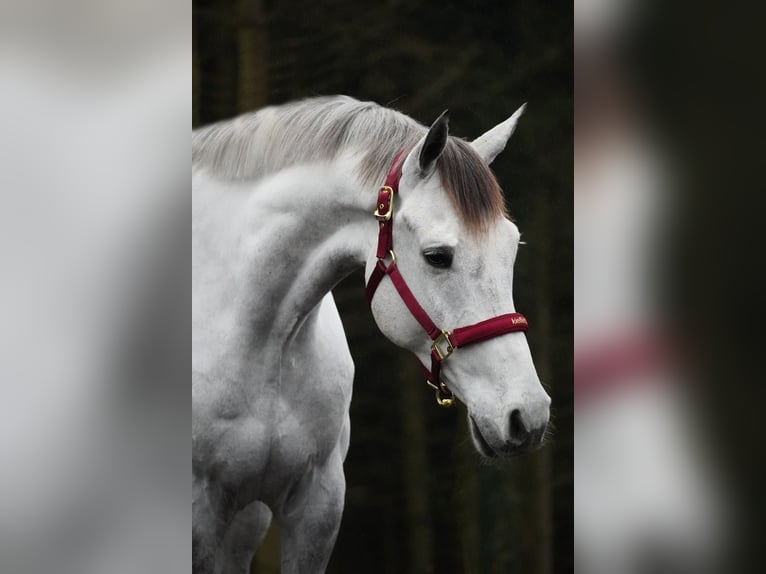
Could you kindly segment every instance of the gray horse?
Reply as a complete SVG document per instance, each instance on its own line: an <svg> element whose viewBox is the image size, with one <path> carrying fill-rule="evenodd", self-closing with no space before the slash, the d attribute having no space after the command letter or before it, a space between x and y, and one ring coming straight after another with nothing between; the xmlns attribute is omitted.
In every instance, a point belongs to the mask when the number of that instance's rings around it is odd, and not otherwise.
<svg viewBox="0 0 766 574"><path fill-rule="evenodd" d="M518 228L507 218L502 193L487 165L503 150L524 109L471 143L448 136L445 114L429 130L401 113L346 97L328 97L269 108L193 132L192 194L193 550L194 573L245 573L273 517L282 531L282 573L291 574L324 573L339 529L345 494L343 463L349 444L349 413L354 367L331 289L355 269L366 266L368 279L375 269L379 224L374 217L378 190L398 152L404 151L394 227L397 264L418 301L437 325L452 327L515 311L512 299L513 267L520 239ZM441 378L466 406L475 447L486 457L507 456L538 447L548 420L550 399L539 382L524 333L509 333L457 351L442 367ZM433 344L390 281L381 282L371 306L380 332L427 364Z"/></svg>

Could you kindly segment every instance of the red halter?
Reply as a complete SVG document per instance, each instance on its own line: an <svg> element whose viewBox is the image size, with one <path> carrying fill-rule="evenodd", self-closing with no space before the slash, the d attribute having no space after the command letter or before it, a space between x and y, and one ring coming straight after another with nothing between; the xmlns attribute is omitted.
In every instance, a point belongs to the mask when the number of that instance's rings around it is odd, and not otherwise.
<svg viewBox="0 0 766 574"><path fill-rule="evenodd" d="M519 313L503 314L472 325L456 328L452 332L437 327L419 303L407 285L396 264L396 256L393 249L393 223L394 197L398 190L402 168L401 151L395 158L386 178L384 186L380 188L375 216L379 223L379 235L377 253L377 261L366 287L366 299L370 305L375 293L383 278L388 275L404 303L432 340L431 351L431 370L419 362L427 383L436 390L437 402L442 406L453 406L455 397L440 377L441 363L457 349L509 333L528 330L528 323L525 317ZM390 264L384 261L390 257Z"/></svg>

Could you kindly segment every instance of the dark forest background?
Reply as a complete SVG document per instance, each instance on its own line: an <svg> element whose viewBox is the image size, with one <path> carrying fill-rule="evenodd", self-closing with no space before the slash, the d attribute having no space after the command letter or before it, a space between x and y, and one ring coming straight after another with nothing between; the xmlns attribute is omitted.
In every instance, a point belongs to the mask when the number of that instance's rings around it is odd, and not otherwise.
<svg viewBox="0 0 766 574"><path fill-rule="evenodd" d="M483 465L471 446L463 409L438 408L411 355L393 346L378 333L363 300L363 275L357 272L334 290L358 369L351 411L352 441L345 467L348 485L345 514L328 572L346 574L499 573L549 574L573 571L572 261L573 105L572 6L564 2L475 0L436 2L391 0L384 2L286 0L194 0L193 119L195 127L267 105L315 95L340 93L394 107L428 125L447 107L451 111L451 133L471 139L508 117L523 101L530 104L505 152L492 164L525 240L516 264L514 295L517 308L531 320L529 338L538 371L553 398L553 440L541 451L499 466ZM252 567L257 574L278 573L279 532L273 527Z"/></svg>

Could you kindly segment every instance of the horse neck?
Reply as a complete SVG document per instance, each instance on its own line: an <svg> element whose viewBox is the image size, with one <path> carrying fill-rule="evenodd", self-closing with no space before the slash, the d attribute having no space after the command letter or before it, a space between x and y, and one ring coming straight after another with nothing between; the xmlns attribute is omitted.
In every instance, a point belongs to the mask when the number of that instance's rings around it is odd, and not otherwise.
<svg viewBox="0 0 766 574"><path fill-rule="evenodd" d="M265 337L274 343L282 345L294 337L329 291L341 280L356 269L363 266L366 258L373 249L377 234L377 225L372 215L377 195L374 190L366 189L358 180L349 161L330 164L287 169L256 183L233 209L239 213L223 225L235 227L224 234L232 240L231 248L237 260L230 268L236 271L228 274L234 285L227 287L241 293L234 314L249 319L238 323L257 347L261 347Z"/></svg>

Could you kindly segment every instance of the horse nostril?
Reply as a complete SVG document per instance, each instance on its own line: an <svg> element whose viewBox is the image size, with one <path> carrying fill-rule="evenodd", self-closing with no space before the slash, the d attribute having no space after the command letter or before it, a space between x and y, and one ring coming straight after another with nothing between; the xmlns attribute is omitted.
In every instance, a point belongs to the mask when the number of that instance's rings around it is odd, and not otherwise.
<svg viewBox="0 0 766 574"><path fill-rule="evenodd" d="M527 439L529 435L529 432L523 420L521 412L519 409L514 409L511 414L510 419L510 441L512 444L519 445L523 444Z"/></svg>

